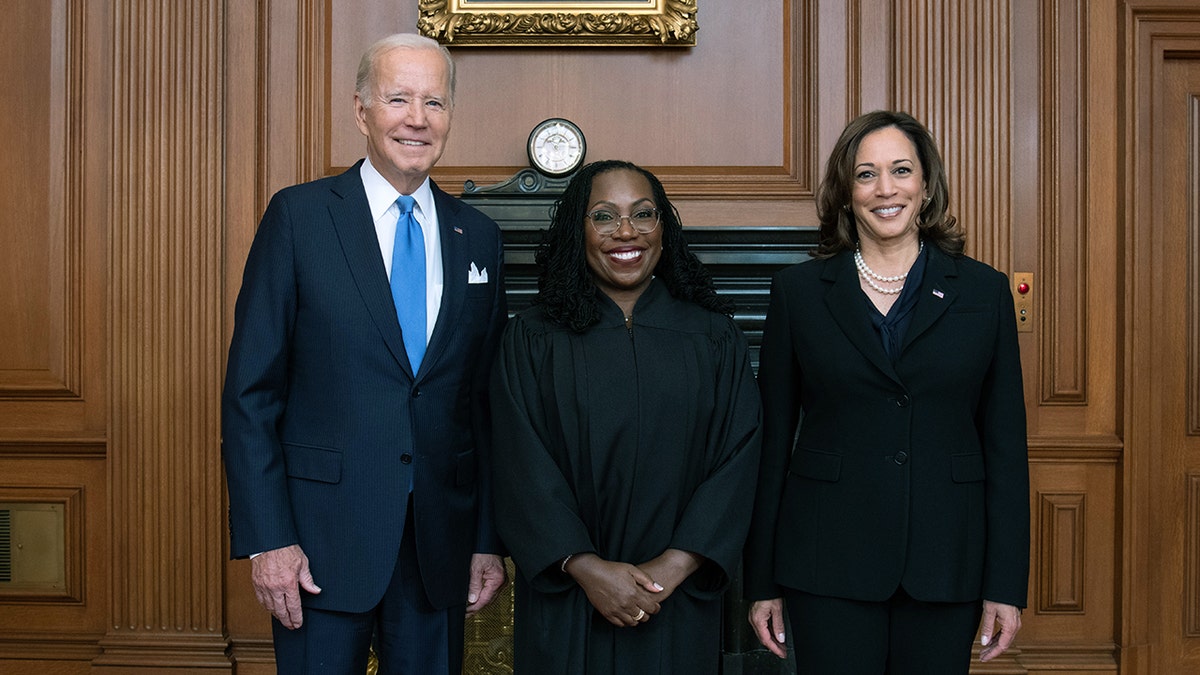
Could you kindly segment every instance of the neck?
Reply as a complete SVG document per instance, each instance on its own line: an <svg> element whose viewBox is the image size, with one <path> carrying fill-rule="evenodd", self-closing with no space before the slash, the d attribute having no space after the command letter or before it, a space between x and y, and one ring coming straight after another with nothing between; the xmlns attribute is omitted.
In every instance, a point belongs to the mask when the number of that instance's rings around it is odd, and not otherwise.
<svg viewBox="0 0 1200 675"><path fill-rule="evenodd" d="M873 270L881 274L888 275L904 273L910 268L916 260L921 250L921 242L917 236L904 241L891 243L882 243L864 239L859 241L859 249L864 260Z"/></svg>

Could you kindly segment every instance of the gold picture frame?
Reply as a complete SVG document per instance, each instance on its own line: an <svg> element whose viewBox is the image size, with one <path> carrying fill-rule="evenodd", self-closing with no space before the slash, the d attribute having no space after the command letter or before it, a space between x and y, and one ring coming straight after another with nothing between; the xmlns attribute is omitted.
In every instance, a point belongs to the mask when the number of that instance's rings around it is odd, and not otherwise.
<svg viewBox="0 0 1200 675"><path fill-rule="evenodd" d="M449 46L695 46L697 31L697 0L576 0L570 3L551 0L419 0L418 31Z"/></svg>

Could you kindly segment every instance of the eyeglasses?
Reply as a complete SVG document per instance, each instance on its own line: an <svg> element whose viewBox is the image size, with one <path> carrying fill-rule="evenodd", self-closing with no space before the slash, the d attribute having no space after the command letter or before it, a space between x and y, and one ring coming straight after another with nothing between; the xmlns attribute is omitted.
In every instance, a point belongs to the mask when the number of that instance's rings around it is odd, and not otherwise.
<svg viewBox="0 0 1200 675"><path fill-rule="evenodd" d="M632 228L641 234L648 234L652 232L658 227L660 219L660 211L655 208L642 208L627 216L619 215L609 210L601 209L591 212L586 215L595 231L602 236L609 236L615 233L620 228L622 219L628 219Z"/></svg>

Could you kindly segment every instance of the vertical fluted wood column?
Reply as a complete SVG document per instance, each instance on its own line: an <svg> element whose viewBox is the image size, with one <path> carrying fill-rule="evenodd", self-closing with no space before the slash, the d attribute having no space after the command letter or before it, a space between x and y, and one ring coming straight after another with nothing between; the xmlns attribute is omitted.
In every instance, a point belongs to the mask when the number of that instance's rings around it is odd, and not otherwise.
<svg viewBox="0 0 1200 675"><path fill-rule="evenodd" d="M107 671L143 666L161 672L201 669L230 669L222 610L225 525L221 498L222 477L219 456L219 395L222 353L223 133L223 1L160 2L153 0L112 0L115 153L111 160L110 307L110 377L109 448L110 523L109 627L93 669Z"/></svg>
<svg viewBox="0 0 1200 675"><path fill-rule="evenodd" d="M951 211L967 229L968 253L1006 272L1011 270L1011 149L1013 140L1011 69L1011 0L898 0L894 8L895 26L894 39L896 106L920 119L933 131L948 167L952 196Z"/></svg>

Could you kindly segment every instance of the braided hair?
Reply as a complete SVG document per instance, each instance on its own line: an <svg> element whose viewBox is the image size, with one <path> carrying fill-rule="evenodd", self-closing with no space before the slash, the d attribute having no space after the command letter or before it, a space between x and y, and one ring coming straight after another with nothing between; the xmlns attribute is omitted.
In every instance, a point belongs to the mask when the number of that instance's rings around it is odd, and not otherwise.
<svg viewBox="0 0 1200 675"><path fill-rule="evenodd" d="M600 321L598 290L587 262L585 248L585 217L595 176L614 170L633 170L645 176L651 186L655 204L661 215L660 225L663 229L662 253L653 272L674 298L692 302L711 311L731 316L735 307L729 299L718 296L710 275L698 258L688 249L678 212L668 199L661 183L651 172L629 162L617 160L605 160L587 164L575 174L553 208L551 223L535 253L535 262L539 267L538 292L532 302L542 306L550 320L580 333Z"/></svg>

